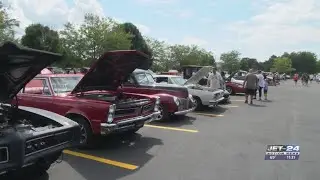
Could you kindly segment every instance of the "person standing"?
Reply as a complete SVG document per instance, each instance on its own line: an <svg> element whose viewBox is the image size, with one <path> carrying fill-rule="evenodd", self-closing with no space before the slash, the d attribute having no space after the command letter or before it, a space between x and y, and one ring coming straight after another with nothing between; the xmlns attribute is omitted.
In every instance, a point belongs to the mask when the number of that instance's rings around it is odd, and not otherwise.
<svg viewBox="0 0 320 180"><path fill-rule="evenodd" d="M295 73L293 79L296 87L297 84L297 80L298 82L299 77L298 73Z"/></svg>
<svg viewBox="0 0 320 180"><path fill-rule="evenodd" d="M245 103L248 103L248 98L250 95L250 104L253 104L253 97L256 92L256 90L258 86L258 79L256 75L254 73L253 75L253 71L254 70L250 69L248 74L247 74L243 83L243 87L245 87L245 92L246 90L245 97Z"/></svg>
<svg viewBox="0 0 320 180"><path fill-rule="evenodd" d="M268 76L264 75L264 89L263 87L264 93L264 100L269 100L267 99L268 93L268 84L267 77Z"/></svg>
<svg viewBox="0 0 320 180"><path fill-rule="evenodd" d="M209 74L207 84L208 87L215 89L219 89L223 88L223 79L220 73L215 70L217 69L213 68L213 71L210 73Z"/></svg>
<svg viewBox="0 0 320 180"><path fill-rule="evenodd" d="M257 75L258 81L258 87L257 87L259 95L259 99L261 102L262 92L262 91L264 87L264 80L265 82L264 77L262 74L261 70L259 70Z"/></svg>

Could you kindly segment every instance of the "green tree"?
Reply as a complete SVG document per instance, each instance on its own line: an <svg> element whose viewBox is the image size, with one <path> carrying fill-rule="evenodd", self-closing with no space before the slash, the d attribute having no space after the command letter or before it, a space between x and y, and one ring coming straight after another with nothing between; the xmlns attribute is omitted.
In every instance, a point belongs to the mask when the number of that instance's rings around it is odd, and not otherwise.
<svg viewBox="0 0 320 180"><path fill-rule="evenodd" d="M292 71L293 70L292 65L291 59L290 59L286 57L279 57L274 60L273 68L280 73L288 73Z"/></svg>
<svg viewBox="0 0 320 180"><path fill-rule="evenodd" d="M194 45L186 46L188 45L174 45L170 46L170 57L173 59L171 60L177 62L178 67L174 68L180 69L181 66L188 65L192 65L209 66L207 65L215 66L215 61L213 56L212 53L207 51L203 49L198 46Z"/></svg>
<svg viewBox="0 0 320 180"><path fill-rule="evenodd" d="M226 53L222 53L220 57L220 59L222 62L222 69L228 71L230 73L238 71L240 68L240 53L237 51L234 50Z"/></svg>
<svg viewBox="0 0 320 180"><path fill-rule="evenodd" d="M316 65L317 69L317 71L315 72L320 73L320 60L318 60Z"/></svg>
<svg viewBox="0 0 320 180"><path fill-rule="evenodd" d="M51 29L47 26L45 26L41 24L33 24L28 26L25 30L25 35L22 36L21 41L22 45L32 48L42 50L59 53L61 53L61 46L58 32Z"/></svg>
<svg viewBox="0 0 320 180"><path fill-rule="evenodd" d="M317 61L317 57L315 53L304 51L300 52L293 52L289 54L287 53L281 56L283 57L287 57L291 59L292 61L292 67L296 69L297 72L314 73L317 71L317 65L316 67Z"/></svg>
<svg viewBox="0 0 320 180"><path fill-rule="evenodd" d="M130 23L127 22L120 25L124 30L127 33L131 35L130 41L131 39L131 45L130 49L134 50L138 50L146 54L150 57L150 61L144 66L146 66L145 68L151 67L153 58L152 56L152 52L145 40L141 34L139 30L134 24Z"/></svg>
<svg viewBox="0 0 320 180"><path fill-rule="evenodd" d="M173 61L172 60L170 57L170 49L168 44L163 41L161 41L151 38L145 37L146 42L152 51L153 53L153 63L151 69L156 72L159 71L166 71L172 68L169 67L177 66L177 63Z"/></svg>
<svg viewBox="0 0 320 180"><path fill-rule="evenodd" d="M272 55L268 60L262 63L260 63L260 65L264 71L268 72L271 71L272 66L273 68L274 61L277 57L276 55Z"/></svg>
<svg viewBox="0 0 320 180"><path fill-rule="evenodd" d="M60 31L62 42L63 47L65 50L67 55L71 57L75 61L77 65L89 65L95 60L100 57L102 53L106 51L117 50L126 50L130 49L131 45L131 35L126 33L123 28L112 19L110 18L104 18L90 14L87 14L83 23L77 28L70 23L66 23L64 30Z"/></svg>
<svg viewBox="0 0 320 180"><path fill-rule="evenodd" d="M17 41L16 37L15 36L15 28L18 27L19 27L19 22L15 19L10 17L8 13L7 14L7 9L3 4L1 0L0 3L0 42L7 41Z"/></svg>

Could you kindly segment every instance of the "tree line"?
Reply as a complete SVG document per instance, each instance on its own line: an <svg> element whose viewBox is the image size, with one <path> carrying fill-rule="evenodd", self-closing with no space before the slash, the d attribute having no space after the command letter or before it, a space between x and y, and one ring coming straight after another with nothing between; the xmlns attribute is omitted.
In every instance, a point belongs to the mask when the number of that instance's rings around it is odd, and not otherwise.
<svg viewBox="0 0 320 180"><path fill-rule="evenodd" d="M150 56L150 61L143 66L150 67L155 71L167 71L171 69L175 69L179 70L184 65L216 66L222 70L233 72L239 70L258 69L266 71L285 73L301 72L314 73L320 72L320 63L315 53L306 51L302 52L298 52L284 53L280 56L273 55L268 59L260 63L257 59L249 57L241 57L241 53L235 50L221 54L219 63L214 59L213 52L208 51L196 45L167 44L167 42L158 40L154 38L143 36L137 27L133 24L129 22L123 23L119 23L111 18L105 17L101 17L91 14L86 14L84 18L84 22L80 24L66 23L62 30L58 31L39 23L30 25L25 29L25 33L21 38L17 38L15 30L19 25L19 21L9 16L7 9L0 1L0 41L14 41L28 47L43 50L59 53L63 54L63 60L55 64L55 66L64 67L79 67L88 66L104 52L114 50L139 50Z"/></svg>

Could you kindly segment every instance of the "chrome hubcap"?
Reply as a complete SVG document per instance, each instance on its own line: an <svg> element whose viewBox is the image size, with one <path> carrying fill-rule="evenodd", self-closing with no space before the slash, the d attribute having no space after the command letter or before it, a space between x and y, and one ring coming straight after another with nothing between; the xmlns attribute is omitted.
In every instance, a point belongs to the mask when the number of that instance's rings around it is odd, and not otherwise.
<svg viewBox="0 0 320 180"><path fill-rule="evenodd" d="M160 113L157 117L156 120L161 120L163 116L163 109L160 105L159 108L158 108Z"/></svg>
<svg viewBox="0 0 320 180"><path fill-rule="evenodd" d="M80 124L79 123L80 129L80 135L81 133L80 140L80 144L82 144L86 143L87 139L87 133L85 128L84 125Z"/></svg>

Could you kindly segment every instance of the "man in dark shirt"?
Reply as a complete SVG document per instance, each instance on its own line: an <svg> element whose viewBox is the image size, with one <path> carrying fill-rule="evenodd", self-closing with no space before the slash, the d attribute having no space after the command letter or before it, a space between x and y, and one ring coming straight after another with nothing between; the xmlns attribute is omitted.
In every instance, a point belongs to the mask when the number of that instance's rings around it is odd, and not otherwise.
<svg viewBox="0 0 320 180"><path fill-rule="evenodd" d="M246 93L245 94L245 103L248 103L248 96L250 96L250 104L253 104L253 97L256 93L256 90L258 86L258 79L256 75L252 73L254 72L252 71L254 70L250 69L248 74L247 74L243 83L243 85L245 89Z"/></svg>

